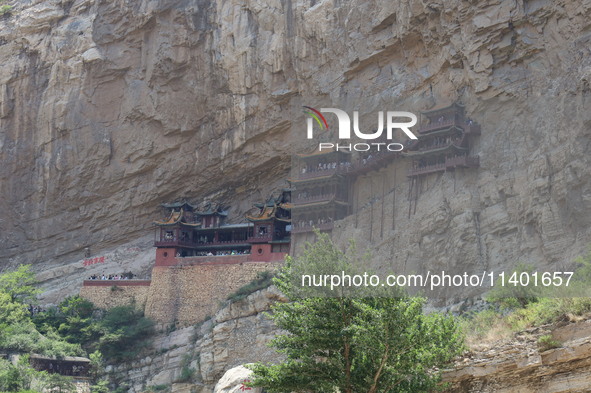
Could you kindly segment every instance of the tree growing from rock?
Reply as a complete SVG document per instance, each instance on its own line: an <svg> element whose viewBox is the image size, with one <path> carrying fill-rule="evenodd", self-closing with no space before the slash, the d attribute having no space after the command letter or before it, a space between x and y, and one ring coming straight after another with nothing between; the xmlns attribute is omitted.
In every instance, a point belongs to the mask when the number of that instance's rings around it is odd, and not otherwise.
<svg viewBox="0 0 591 393"><path fill-rule="evenodd" d="M275 283L292 302L275 304L270 316L278 327L287 332L273 339L272 344L286 359L278 364L254 364L249 366L253 371L251 386L263 387L267 392L371 393L426 392L438 388L440 376L436 369L446 364L463 349L463 341L454 317L434 313L426 315L423 311L425 299L406 296L398 291L380 288L370 292L365 288L340 288L315 292L301 286L301 274L339 274L343 272L353 275L358 270L353 260L355 253L352 249L340 252L326 235L318 234L319 239L316 243L309 245L301 257L289 260L275 279Z"/></svg>

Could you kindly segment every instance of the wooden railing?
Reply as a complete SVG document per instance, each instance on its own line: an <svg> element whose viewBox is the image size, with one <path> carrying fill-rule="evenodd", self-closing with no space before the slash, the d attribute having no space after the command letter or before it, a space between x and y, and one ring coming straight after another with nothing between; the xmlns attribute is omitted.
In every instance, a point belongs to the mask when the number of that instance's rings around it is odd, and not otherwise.
<svg viewBox="0 0 591 393"><path fill-rule="evenodd" d="M305 204L322 201L328 201L332 200L335 196L335 192L330 194L324 194L302 198L298 197L294 199L294 204Z"/></svg>
<svg viewBox="0 0 591 393"><path fill-rule="evenodd" d="M187 240L182 240L176 239L172 239L156 240L154 244L157 247L175 247L180 246L193 247L197 244L195 242Z"/></svg>
<svg viewBox="0 0 591 393"><path fill-rule="evenodd" d="M319 177L323 177L328 176L339 173L348 173L351 169L351 165L337 165L337 168L323 169L312 169L311 171L304 173L299 173L297 177L299 181L300 180L305 180Z"/></svg>
<svg viewBox="0 0 591 393"><path fill-rule="evenodd" d="M455 157L449 157L444 160L446 162L429 165L424 166L416 168L411 168L408 172L407 176L411 177L416 176L444 171L448 170L448 169L452 170L457 167L463 167L470 168L479 167L479 156L457 156Z"/></svg>
<svg viewBox="0 0 591 393"><path fill-rule="evenodd" d="M453 126L461 126L461 122L456 120L455 118L453 119L446 120L440 121L436 121L426 125L421 126L419 130L419 133L424 133L436 130L441 129L447 128Z"/></svg>
<svg viewBox="0 0 591 393"><path fill-rule="evenodd" d="M177 240L171 240L155 241L155 246L158 247L192 247L192 248L196 247L217 246L224 245L247 244L249 240L245 239L224 241L200 242L189 241Z"/></svg>
<svg viewBox="0 0 591 393"><path fill-rule="evenodd" d="M99 286L103 287L118 286L150 286L152 280L129 279L109 280L96 279L92 280L83 280L83 286Z"/></svg>
<svg viewBox="0 0 591 393"><path fill-rule="evenodd" d="M263 235L259 235L251 236L248 238L248 242L254 242L259 243L268 242L273 240L273 235L271 234L265 234Z"/></svg>
<svg viewBox="0 0 591 393"><path fill-rule="evenodd" d="M244 244L248 243L248 239L241 239L237 240L218 241L206 242L200 242L194 243L194 246L199 247L206 246L227 245Z"/></svg>

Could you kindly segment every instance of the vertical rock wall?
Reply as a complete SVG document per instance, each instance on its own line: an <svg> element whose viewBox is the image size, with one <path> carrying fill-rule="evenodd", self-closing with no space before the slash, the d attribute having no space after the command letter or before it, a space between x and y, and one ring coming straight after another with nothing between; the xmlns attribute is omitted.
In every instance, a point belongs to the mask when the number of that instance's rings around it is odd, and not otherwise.
<svg viewBox="0 0 591 393"><path fill-rule="evenodd" d="M0 98L0 210L0 256L4 264L39 263L41 272L77 257L88 244L99 251L145 235L158 203L184 197L193 200L210 197L228 203L236 220L253 201L262 199L285 179L289 165L290 129L299 130L291 110L303 103L330 102L346 109L358 109L364 123L378 110L403 108L413 112L461 99L470 117L482 124L482 134L472 148L481 157L481 169L428 176L421 186L416 213L408 217L404 197L383 205L384 216L396 223L379 231L355 224L351 217L339 225L338 239L354 237L371 245L377 269L390 270L394 266L432 266L461 270L470 265L502 269L519 261L552 268L569 268L573 257L582 253L591 239L591 187L589 171L591 69L589 1L372 1L304 0L274 1L143 1L34 0L16 3L13 13L0 19ZM403 196L409 187L404 176L383 180L393 169L358 180L358 186L379 189L383 183ZM383 207L362 198L358 205L362 216L378 218Z"/></svg>

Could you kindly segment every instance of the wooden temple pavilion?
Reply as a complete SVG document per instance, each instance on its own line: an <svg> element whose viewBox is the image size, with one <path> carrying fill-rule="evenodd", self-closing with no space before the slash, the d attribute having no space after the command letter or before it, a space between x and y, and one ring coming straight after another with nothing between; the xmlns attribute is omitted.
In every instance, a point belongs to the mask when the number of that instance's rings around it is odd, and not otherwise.
<svg viewBox="0 0 591 393"><path fill-rule="evenodd" d="M156 228L155 234L156 260L156 266L169 266L177 263L176 258L195 257L206 257L251 254L252 247L256 243L258 253L266 255L278 252L286 253L289 249L291 225L291 217L290 190L286 189L281 192L280 196L269 198L264 204L257 204L258 212L246 216L247 222L230 224L226 223L228 212L219 205L209 204L199 211L196 206L186 202L171 203L162 205L168 212L166 220L153 222Z"/></svg>
<svg viewBox="0 0 591 393"><path fill-rule="evenodd" d="M283 189L278 197L272 196L264 203L258 203L254 205L254 211L246 215L246 219L253 224L253 230L251 235L247 240L252 244L271 244L271 252L289 252L290 238L292 226L291 223L291 211L293 206L291 202L291 189Z"/></svg>
<svg viewBox="0 0 591 393"><path fill-rule="evenodd" d="M156 265L165 260L172 261L174 257L182 257L216 255L220 255L233 252L242 254L250 252L250 244L248 238L252 232L252 224L248 223L234 224L224 224L229 212L220 207L209 204L203 210L198 211L195 206L185 202L180 202L161 205L169 211L168 218L162 221L156 221L155 244L157 248Z"/></svg>
<svg viewBox="0 0 591 393"><path fill-rule="evenodd" d="M292 213L293 233L311 232L314 228L327 231L332 229L335 221L348 216L350 207L348 200L349 182L346 174L351 171L352 166L349 152L331 150L326 152L316 151L310 154L298 155L297 177L291 181L294 195Z"/></svg>
<svg viewBox="0 0 591 393"><path fill-rule="evenodd" d="M470 156L470 141L473 136L480 134L480 126L465 116L464 107L457 103L445 107L421 112L422 121L419 130L419 139L410 144L407 151L403 155L412 159L411 167L408 173L408 177L418 177L427 174L452 170L459 167L470 168L479 166L479 156Z"/></svg>

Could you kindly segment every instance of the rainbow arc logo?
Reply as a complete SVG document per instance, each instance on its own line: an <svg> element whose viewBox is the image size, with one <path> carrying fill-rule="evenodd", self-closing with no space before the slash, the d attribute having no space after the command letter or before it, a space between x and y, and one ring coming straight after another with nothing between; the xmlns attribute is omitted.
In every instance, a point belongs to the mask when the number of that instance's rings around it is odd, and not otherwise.
<svg viewBox="0 0 591 393"><path fill-rule="evenodd" d="M331 113L338 118L338 140L341 142L351 140L353 132L355 137L369 142L341 144L335 143L323 142L319 144L319 150L326 148L331 148L347 150L367 151L373 147L379 151L382 145L390 151L403 151L404 145L398 142L392 142L394 131L399 130L403 132L408 139L415 140L419 138L409 129L416 124L418 119L415 114L405 111L380 111L377 113L378 117L378 126L371 132L363 132L359 126L359 111L353 111L353 122L348 113L341 109L337 108L321 108L318 110L309 106L303 106L303 112L310 116L306 119L307 131L307 139L313 139L314 120L322 130L328 130L328 123L322 113ZM386 142L379 142L375 141L382 136L384 131Z"/></svg>
<svg viewBox="0 0 591 393"><path fill-rule="evenodd" d="M325 118L320 111L319 111L314 108L307 106L303 106L303 108L305 108L303 112L309 115L314 118L322 130L326 128L328 131L328 124Z"/></svg>

